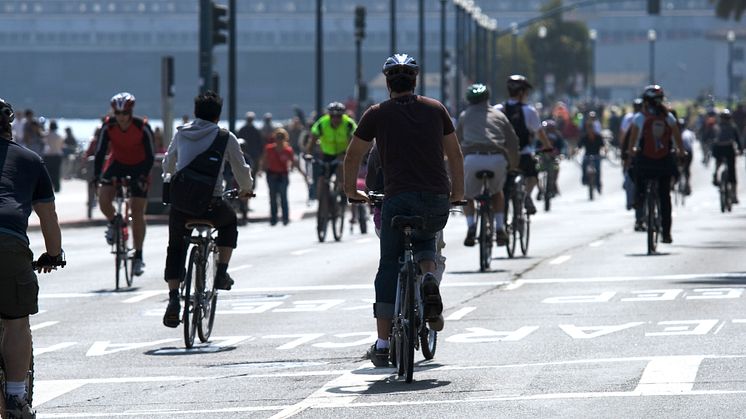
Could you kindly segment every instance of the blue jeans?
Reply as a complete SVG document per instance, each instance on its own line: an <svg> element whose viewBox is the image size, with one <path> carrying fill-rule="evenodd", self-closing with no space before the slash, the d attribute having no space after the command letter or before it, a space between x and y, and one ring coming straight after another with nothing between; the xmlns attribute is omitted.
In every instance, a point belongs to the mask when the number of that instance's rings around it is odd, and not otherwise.
<svg viewBox="0 0 746 419"><path fill-rule="evenodd" d="M282 220L285 225L288 221L288 205L287 192L289 181L287 174L280 174L267 172L267 181L269 189L270 205L270 223L274 225L278 222L277 211L278 213L278 199L280 202L282 213Z"/></svg>
<svg viewBox="0 0 746 419"><path fill-rule="evenodd" d="M436 261L436 234L445 227L449 216L450 205L449 195L423 192L405 192L386 198L383 203L380 242L380 258L378 271L375 280L376 302L374 306L374 314L376 318L387 319L393 318L398 274L400 269L400 260L404 251L403 233L391 227L391 221L395 215L420 216L425 217L425 226L423 230L414 231L412 243L416 262L425 261Z"/></svg>

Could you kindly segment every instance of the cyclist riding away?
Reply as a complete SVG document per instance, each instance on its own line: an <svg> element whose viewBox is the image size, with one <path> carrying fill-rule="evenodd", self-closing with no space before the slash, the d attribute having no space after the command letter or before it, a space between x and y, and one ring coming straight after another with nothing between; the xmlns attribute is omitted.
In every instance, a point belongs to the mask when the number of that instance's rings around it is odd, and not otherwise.
<svg viewBox="0 0 746 419"><path fill-rule="evenodd" d="M234 282L227 271L232 252L236 248L238 234L236 213L227 201L222 200L223 185L222 170L226 160L229 164L240 189L239 196L248 197L251 193L253 183L250 166L246 163L237 138L226 130L221 130L217 125L222 109L222 99L214 92L208 91L194 98L194 112L195 120L179 127L169 147L163 163L163 174L164 182L169 181L173 174L186 167L199 155L210 148L221 135L227 135L227 142L223 154L222 165L213 190L213 199L205 213L192 217L172 207L169 216L169 240L166 259L165 277L169 290L169 302L163 320L165 326L174 328L179 326L180 311L179 286L185 275L185 265L187 246L185 239L190 233L184 224L191 219L209 220L218 230L217 244L219 253L214 285L216 289L230 290Z"/></svg>
<svg viewBox="0 0 746 419"><path fill-rule="evenodd" d="M456 131L464 156L465 196L468 202L464 209L468 230L464 242L464 246L474 246L476 234L475 208L474 199L481 194L482 181L476 177L477 172L485 170L493 171L494 175L488 182L494 216L497 246L504 246L508 238L504 226L505 212L504 195L503 190L508 170L517 169L519 160L518 147L519 140L506 116L501 112L489 105L490 91L484 84L475 84L467 87L466 96L469 105L461 114L458 120Z"/></svg>
<svg viewBox="0 0 746 419"><path fill-rule="evenodd" d="M587 179L587 171L589 165L593 165L595 169L595 179L593 179L594 185L600 194L602 190L601 179L601 157L602 153L605 149L605 144L600 132L596 128L597 118L595 111L590 111L585 119L584 126L580 140L577 145L578 149L584 148L585 152L582 163L582 176L581 183L586 186L591 179Z"/></svg>
<svg viewBox="0 0 746 419"><path fill-rule="evenodd" d="M737 183L735 163L736 152L734 147L738 148L738 155L743 154L743 146L739 137L738 130L732 119L731 112L727 109L723 109L719 115L719 122L715 129L715 133L713 141L711 145L712 155L715 160L715 169L713 175L713 185L719 186L720 182L717 176L719 168L723 162L727 165L729 183L732 185L733 203L737 204L736 187Z"/></svg>
<svg viewBox="0 0 746 419"><path fill-rule="evenodd" d="M679 131L681 132L682 142L687 155L679 160L680 182L684 181L684 187L683 191L684 195L690 195L691 193L690 181L691 175L691 166L693 159L693 146L696 141L696 137L693 131L687 128L686 120L683 118L678 118Z"/></svg>
<svg viewBox="0 0 746 419"><path fill-rule="evenodd" d="M344 161L345 194L352 199L367 200L367 196L356 188L356 177L363 157L371 147L374 139L378 148L384 175L384 196L380 241L380 261L375 281L376 299L374 306L378 338L367 354L375 366L388 366L389 338L394 310L399 263L404 247L400 232L391 227L391 219L396 215L421 216L426 220L424 228L415 232L413 239L415 258L423 274L422 291L424 305L424 317L434 331L443 330L442 302L436 277L436 235L445 225L449 217L450 202L463 200L463 158L451 118L444 106L434 99L414 94L419 67L414 58L405 54L396 54L385 61L383 71L391 99L371 107L365 112L355 133ZM444 154L448 159L450 180L444 162Z"/></svg>
<svg viewBox="0 0 746 419"><path fill-rule="evenodd" d="M644 206L645 182L649 179L657 179L659 199L661 207L662 237L662 243L672 243L671 229L672 225L670 192L672 179L677 173L677 167L672 152L675 143L677 153L681 158L685 153L682 142L677 120L664 104L664 90L658 85L648 85L642 94L643 104L642 111L634 117L630 130L629 155L634 159L636 192L635 205L639 207ZM636 230L640 227L636 225Z"/></svg>
<svg viewBox="0 0 746 419"><path fill-rule="evenodd" d="M101 184L99 191L99 204L101 211L109 222L105 236L108 244L113 244L114 237L113 224L115 213L113 203L116 193L114 182L129 176L131 180L129 185L131 196L129 204L132 218L133 238L135 253L133 259L133 274L139 276L144 273L143 252L143 244L146 232L145 213L149 183L149 173L154 163L153 133L146 118L132 116L136 98L131 93L123 92L113 96L110 102L113 115L106 118L99 135L95 157L94 174Z"/></svg>
<svg viewBox="0 0 746 419"><path fill-rule="evenodd" d="M509 98L505 103L496 105L497 109L503 112L509 119L519 139L520 155L519 167L526 181L526 193L525 208L529 215L536 214L536 208L530 195L538 182L538 174L535 157L534 138L538 138L546 151L551 151L552 147L543 129L537 110L526 102L533 87L523 75L511 75L507 81L507 87Z"/></svg>
<svg viewBox="0 0 746 419"><path fill-rule="evenodd" d="M55 208L53 186L42 160L38 155L13 141L11 124L15 118L12 105L0 98L0 151L4 157L0 169L0 263L4 273L0 280L0 317L4 328L2 355L4 361L7 384L5 390L5 407L9 418L35 418L35 413L28 401L25 382L32 355L32 343L29 316L38 312L38 280L32 268L33 257L26 232L32 207L39 218L46 249L37 262L39 272L48 272L62 260L61 233Z"/></svg>
<svg viewBox="0 0 746 419"><path fill-rule="evenodd" d="M327 107L327 113L320 118L312 125L311 130L312 139L308 143L306 151L309 154L313 154L314 146L318 143L322 155L321 157L322 161L331 163L332 162L342 160L347 149L351 137L357 126L354 120L346 114L346 109L345 105L339 102L332 102ZM322 172L317 181L317 196L320 196L322 189L326 183L326 178L333 173L342 174L338 167L338 163L332 163L328 174Z"/></svg>

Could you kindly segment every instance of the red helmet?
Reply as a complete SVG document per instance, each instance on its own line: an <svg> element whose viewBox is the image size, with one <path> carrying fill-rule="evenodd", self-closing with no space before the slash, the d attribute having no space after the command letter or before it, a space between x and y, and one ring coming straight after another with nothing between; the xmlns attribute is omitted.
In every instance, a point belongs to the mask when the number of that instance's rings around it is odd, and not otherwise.
<svg viewBox="0 0 746 419"><path fill-rule="evenodd" d="M135 105L135 97L131 94L127 92L123 92L117 94L112 97L110 102L111 106L114 111L121 111L132 112Z"/></svg>

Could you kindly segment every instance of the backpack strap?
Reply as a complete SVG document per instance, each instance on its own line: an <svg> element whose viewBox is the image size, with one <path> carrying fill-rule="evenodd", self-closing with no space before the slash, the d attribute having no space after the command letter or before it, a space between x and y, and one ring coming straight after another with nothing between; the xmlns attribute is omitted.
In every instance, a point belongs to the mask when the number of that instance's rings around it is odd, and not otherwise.
<svg viewBox="0 0 746 419"><path fill-rule="evenodd" d="M229 137L229 131L220 127L215 139L207 151L212 152L216 152L220 154L220 155L224 155Z"/></svg>

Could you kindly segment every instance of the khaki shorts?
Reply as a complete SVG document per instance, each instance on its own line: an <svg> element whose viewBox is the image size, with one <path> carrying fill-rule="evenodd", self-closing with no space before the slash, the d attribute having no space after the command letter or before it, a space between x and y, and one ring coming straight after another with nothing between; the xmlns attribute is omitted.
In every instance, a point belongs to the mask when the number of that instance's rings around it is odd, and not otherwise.
<svg viewBox="0 0 746 419"><path fill-rule="evenodd" d="M476 177L477 172L485 170L492 171L494 174L492 178L488 179L487 184L490 194L491 195L503 190L506 178L508 165L507 161L502 154L491 154L487 155L479 154L469 154L465 156L464 166L465 196L468 199L473 199L481 194L482 188L482 181Z"/></svg>
<svg viewBox="0 0 746 419"><path fill-rule="evenodd" d="M0 276L0 318L7 319L13 319L22 318L38 312L38 293L39 289L36 275L31 266L33 255L27 244L13 236L4 235L0 237L0 265L2 269Z"/></svg>

